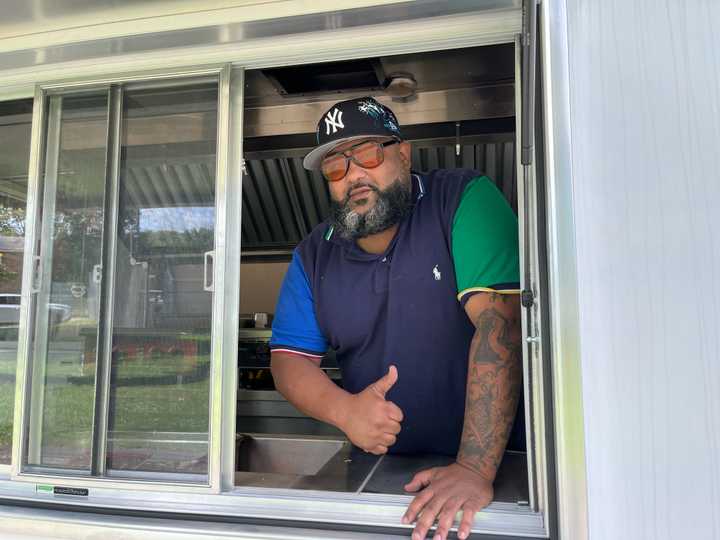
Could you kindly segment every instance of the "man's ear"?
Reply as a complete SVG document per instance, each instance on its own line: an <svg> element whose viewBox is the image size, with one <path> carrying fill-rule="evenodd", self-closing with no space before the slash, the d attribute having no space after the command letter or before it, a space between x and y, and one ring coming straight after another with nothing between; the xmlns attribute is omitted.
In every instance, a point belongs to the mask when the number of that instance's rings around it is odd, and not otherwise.
<svg viewBox="0 0 720 540"><path fill-rule="evenodd" d="M411 167L411 143L407 141L402 141L404 142L399 143L399 150L402 162L405 167L409 170Z"/></svg>

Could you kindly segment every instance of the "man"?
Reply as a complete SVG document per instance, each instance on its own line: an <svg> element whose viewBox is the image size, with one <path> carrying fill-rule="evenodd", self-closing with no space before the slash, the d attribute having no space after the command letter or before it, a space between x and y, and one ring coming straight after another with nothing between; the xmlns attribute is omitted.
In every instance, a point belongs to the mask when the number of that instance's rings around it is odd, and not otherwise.
<svg viewBox="0 0 720 540"><path fill-rule="evenodd" d="M403 139L393 111L370 97L336 103L320 120L317 133L318 145L304 160L305 168L323 170L332 199L332 215L297 246L281 290L271 340L272 370L278 390L302 412L340 428L355 445L371 453L438 453L456 456L456 463L419 472L404 489L417 494L403 518L404 524L417 520L413 540L423 539L437 518L436 539L445 539L458 511L463 511L457 537L467 538L475 514L493 500L493 482L514 420L521 386L517 218L491 181L471 171L437 171L421 176L410 172L411 145ZM337 387L318 367L329 346L336 351L344 388Z"/></svg>

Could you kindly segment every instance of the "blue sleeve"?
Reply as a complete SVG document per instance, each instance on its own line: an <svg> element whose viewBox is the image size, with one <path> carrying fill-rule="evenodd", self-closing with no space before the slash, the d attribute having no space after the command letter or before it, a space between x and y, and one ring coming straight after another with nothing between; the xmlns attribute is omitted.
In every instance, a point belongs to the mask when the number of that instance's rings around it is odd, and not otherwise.
<svg viewBox="0 0 720 540"><path fill-rule="evenodd" d="M285 277L279 295L272 327L271 350L286 350L318 356L322 356L327 352L328 343L320 329L315 315L313 297L309 281L297 253L294 251L292 260Z"/></svg>

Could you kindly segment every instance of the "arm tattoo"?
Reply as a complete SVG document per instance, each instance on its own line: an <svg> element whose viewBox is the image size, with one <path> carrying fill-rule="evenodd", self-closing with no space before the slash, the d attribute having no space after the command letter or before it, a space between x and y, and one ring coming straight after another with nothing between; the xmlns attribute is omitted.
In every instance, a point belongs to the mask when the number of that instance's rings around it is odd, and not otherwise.
<svg viewBox="0 0 720 540"><path fill-rule="evenodd" d="M510 318L491 305L499 302L507 303L507 297L493 293L490 306L482 311L475 322L476 330L470 347L464 428L457 461L492 480L502 459L517 409L522 382L521 347L519 312Z"/></svg>

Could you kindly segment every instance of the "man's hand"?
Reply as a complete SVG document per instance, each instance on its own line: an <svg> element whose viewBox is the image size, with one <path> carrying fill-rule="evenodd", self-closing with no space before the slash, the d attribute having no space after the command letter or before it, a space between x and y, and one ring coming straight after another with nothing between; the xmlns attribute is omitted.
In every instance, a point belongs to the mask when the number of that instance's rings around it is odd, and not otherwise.
<svg viewBox="0 0 720 540"><path fill-rule="evenodd" d="M462 511L463 515L458 530L458 537L462 540L468 537L475 514L490 503L493 498L493 483L478 473L457 463L448 466L428 469L416 474L410 483L405 486L407 492L420 492L412 501L402 519L405 524L413 523L419 514L412 540L424 540L427 532L437 519L438 524L434 540L445 540L458 512Z"/></svg>
<svg viewBox="0 0 720 540"><path fill-rule="evenodd" d="M387 374L357 394L351 394L348 398L346 408L345 418L340 427L353 444L366 451L378 455L387 453L389 447L396 443L396 435L400 432L403 413L397 405L385 399L386 394L398 380L398 374L396 366L390 366Z"/></svg>

